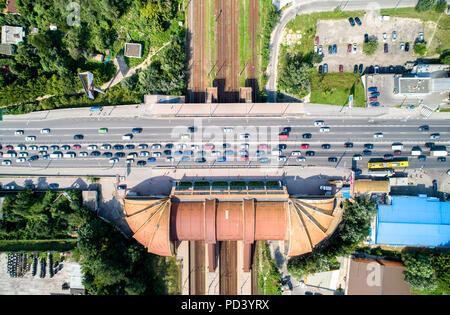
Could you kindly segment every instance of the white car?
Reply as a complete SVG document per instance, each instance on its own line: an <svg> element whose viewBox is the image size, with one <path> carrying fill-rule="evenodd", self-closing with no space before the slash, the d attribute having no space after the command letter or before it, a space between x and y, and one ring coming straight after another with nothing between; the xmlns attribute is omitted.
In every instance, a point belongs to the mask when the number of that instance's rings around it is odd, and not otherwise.
<svg viewBox="0 0 450 315"><path fill-rule="evenodd" d="M400 45L400 50L404 51L402 50L404 50L404 46L405 46L404 42L401 42Z"/></svg>
<svg viewBox="0 0 450 315"><path fill-rule="evenodd" d="M353 160L358 161L358 160L362 160L362 155L358 154L356 154L353 156Z"/></svg>
<svg viewBox="0 0 450 315"><path fill-rule="evenodd" d="M353 44L353 48L352 52L355 53L357 52L357 44L355 43Z"/></svg>
<svg viewBox="0 0 450 315"><path fill-rule="evenodd" d="M191 145L191 149L194 150L198 150L199 148L199 146L197 145Z"/></svg>
<svg viewBox="0 0 450 315"><path fill-rule="evenodd" d="M145 157L150 155L151 154L147 151L143 151L139 153L140 158L141 157Z"/></svg>
<svg viewBox="0 0 450 315"><path fill-rule="evenodd" d="M2 163L2 165L11 165L12 164L10 160L3 160Z"/></svg>
<svg viewBox="0 0 450 315"><path fill-rule="evenodd" d="M248 143L244 143L243 144L242 143L240 147L242 148L240 149L249 149L249 144Z"/></svg>
<svg viewBox="0 0 450 315"><path fill-rule="evenodd" d="M19 145L15 147L16 150L25 151L26 150L26 146L24 145Z"/></svg>
<svg viewBox="0 0 450 315"><path fill-rule="evenodd" d="M386 42L387 40L387 34L385 33L383 33L383 42Z"/></svg>
<svg viewBox="0 0 450 315"><path fill-rule="evenodd" d="M301 151L292 151L292 156L301 156L302 155Z"/></svg>
<svg viewBox="0 0 450 315"><path fill-rule="evenodd" d="M375 138L383 138L383 133L376 133L372 136Z"/></svg>
<svg viewBox="0 0 450 315"><path fill-rule="evenodd" d="M119 159L117 158L111 158L109 161L109 163L114 164L119 162Z"/></svg>
<svg viewBox="0 0 450 315"><path fill-rule="evenodd" d="M24 139L27 141L35 141L36 139L36 137L34 136L28 136Z"/></svg>
<svg viewBox="0 0 450 315"><path fill-rule="evenodd" d="M5 153L4 156L5 157L17 157L17 153L13 151L9 151Z"/></svg>
<svg viewBox="0 0 450 315"><path fill-rule="evenodd" d="M127 156L128 159L132 159L137 157L138 156L137 153L133 152L131 154L130 152Z"/></svg>
<svg viewBox="0 0 450 315"><path fill-rule="evenodd" d="M174 158L170 156L166 158L166 162L173 162L174 160Z"/></svg>
<svg viewBox="0 0 450 315"><path fill-rule="evenodd" d="M88 153L86 152L80 152L79 155L81 157L87 157L88 155Z"/></svg>
<svg viewBox="0 0 450 315"><path fill-rule="evenodd" d="M221 156L222 155L221 151L212 151L211 154L213 156Z"/></svg>
<svg viewBox="0 0 450 315"><path fill-rule="evenodd" d="M48 151L48 146L40 146L39 149L39 151Z"/></svg>
<svg viewBox="0 0 450 315"><path fill-rule="evenodd" d="M282 151L278 149L273 149L271 153L273 156L279 156L280 155Z"/></svg>
<svg viewBox="0 0 450 315"><path fill-rule="evenodd" d="M26 152L21 152L17 155L20 157L28 157L28 153Z"/></svg>
<svg viewBox="0 0 450 315"><path fill-rule="evenodd" d="M131 134L126 134L122 136L122 140L131 140L133 137L133 135Z"/></svg>
<svg viewBox="0 0 450 315"><path fill-rule="evenodd" d="M393 42L396 41L397 37L396 31L393 31L392 34L392 40Z"/></svg>
<svg viewBox="0 0 450 315"><path fill-rule="evenodd" d="M43 128L45 129L41 129L41 134L49 134L50 133L50 129L48 128Z"/></svg>
<svg viewBox="0 0 450 315"><path fill-rule="evenodd" d="M423 32L419 32L419 41L423 42L424 41Z"/></svg>
<svg viewBox="0 0 450 315"><path fill-rule="evenodd" d="M287 157L285 156L279 156L277 157L278 161L287 161Z"/></svg>
<svg viewBox="0 0 450 315"><path fill-rule="evenodd" d="M38 151L38 146L34 145L32 145L27 148L31 151Z"/></svg>
<svg viewBox="0 0 450 315"><path fill-rule="evenodd" d="M16 130L15 133L15 135L23 135L24 133L24 131L22 130Z"/></svg>
<svg viewBox="0 0 450 315"><path fill-rule="evenodd" d="M86 148L89 150L97 150L98 148L98 146L96 145L90 145Z"/></svg>
<svg viewBox="0 0 450 315"><path fill-rule="evenodd" d="M132 164L136 161L133 159L127 159L126 162L128 164Z"/></svg>
<svg viewBox="0 0 450 315"><path fill-rule="evenodd" d="M185 149L187 147L186 144L178 144L177 148L178 146L178 149Z"/></svg>
<svg viewBox="0 0 450 315"><path fill-rule="evenodd" d="M151 147L152 150L161 149L162 148L161 144L153 144Z"/></svg>
<svg viewBox="0 0 450 315"><path fill-rule="evenodd" d="M297 156L297 160L298 162L302 162L306 161L306 158L302 156L298 157Z"/></svg>
<svg viewBox="0 0 450 315"><path fill-rule="evenodd" d="M320 120L319 121L315 121L314 124L314 126L324 126L324 121Z"/></svg>
<svg viewBox="0 0 450 315"><path fill-rule="evenodd" d="M23 163L27 160L26 159L22 157L15 160L17 161L15 162L19 163Z"/></svg>
<svg viewBox="0 0 450 315"><path fill-rule="evenodd" d="M322 55L323 53L323 49L322 45L319 45L318 52L319 55Z"/></svg>
<svg viewBox="0 0 450 315"><path fill-rule="evenodd" d="M225 127L227 128L223 128L223 132L226 133L232 133L234 129L230 127Z"/></svg>
<svg viewBox="0 0 450 315"><path fill-rule="evenodd" d="M322 127L321 129L320 127L320 132L323 133L329 132L330 130L330 128L328 127Z"/></svg>
<svg viewBox="0 0 450 315"><path fill-rule="evenodd" d="M314 53L318 53L318 46L316 45L314 45Z"/></svg>
<svg viewBox="0 0 450 315"><path fill-rule="evenodd" d="M161 153L159 152L153 152L152 155L152 157L160 157L161 155Z"/></svg>

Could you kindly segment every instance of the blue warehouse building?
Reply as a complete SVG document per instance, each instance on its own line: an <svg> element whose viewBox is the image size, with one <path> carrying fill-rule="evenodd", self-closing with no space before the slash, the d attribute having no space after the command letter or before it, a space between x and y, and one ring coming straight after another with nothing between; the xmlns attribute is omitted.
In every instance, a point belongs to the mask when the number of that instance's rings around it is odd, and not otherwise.
<svg viewBox="0 0 450 315"><path fill-rule="evenodd" d="M450 202L440 202L438 198L432 198L425 195L418 195L417 197L407 196L391 197L391 205L378 205L378 212L371 240L372 244L380 245L401 246L420 246L433 247L450 246Z"/></svg>

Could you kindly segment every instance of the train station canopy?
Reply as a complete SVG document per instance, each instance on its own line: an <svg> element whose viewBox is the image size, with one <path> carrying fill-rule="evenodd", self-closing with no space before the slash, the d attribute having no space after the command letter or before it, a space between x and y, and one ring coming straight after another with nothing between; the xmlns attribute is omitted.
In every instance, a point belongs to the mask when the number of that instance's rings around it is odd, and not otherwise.
<svg viewBox="0 0 450 315"><path fill-rule="evenodd" d="M428 246L432 247L439 246L450 246L450 202L440 202L438 198L431 198L424 195L419 195L415 197L411 196L393 196L391 199L391 205L378 205L378 214L376 219L375 244L396 246Z"/></svg>

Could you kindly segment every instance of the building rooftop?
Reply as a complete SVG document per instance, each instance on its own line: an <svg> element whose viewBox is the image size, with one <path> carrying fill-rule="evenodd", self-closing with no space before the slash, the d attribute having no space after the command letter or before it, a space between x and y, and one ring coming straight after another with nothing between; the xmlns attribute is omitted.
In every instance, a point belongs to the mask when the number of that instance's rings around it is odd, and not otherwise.
<svg viewBox="0 0 450 315"><path fill-rule="evenodd" d="M430 85L430 81L431 81L429 77L400 77L399 80L399 93L404 94L426 94L430 93L431 90Z"/></svg>
<svg viewBox="0 0 450 315"><path fill-rule="evenodd" d="M404 269L400 263L381 260L367 259L351 259L348 277L348 282L347 295L410 295L410 288L409 284L405 282L403 273Z"/></svg>
<svg viewBox="0 0 450 315"><path fill-rule="evenodd" d="M11 44L0 44L0 54L12 56L14 53L14 46Z"/></svg>
<svg viewBox="0 0 450 315"><path fill-rule="evenodd" d="M16 0L7 0L7 6L5 12L6 13L12 14L16 14L18 13L17 11Z"/></svg>
<svg viewBox="0 0 450 315"><path fill-rule="evenodd" d="M354 193L374 193L376 192L389 193L390 189L390 185L389 180L356 180L354 184Z"/></svg>
<svg viewBox="0 0 450 315"><path fill-rule="evenodd" d="M23 40L25 33L22 27L18 27L14 26L4 25L3 27L2 25L1 38L1 43L4 44L17 44L24 41Z"/></svg>
<svg viewBox="0 0 450 315"><path fill-rule="evenodd" d="M142 56L142 45L138 43L126 43L125 46L125 55L126 57L137 58L141 58Z"/></svg>
<svg viewBox="0 0 450 315"><path fill-rule="evenodd" d="M420 195L416 197L409 196L403 197L392 196L391 201L391 205L378 205L378 214L376 220L375 243L380 244L396 246L450 246L450 202L441 202L436 198L430 198L425 195Z"/></svg>

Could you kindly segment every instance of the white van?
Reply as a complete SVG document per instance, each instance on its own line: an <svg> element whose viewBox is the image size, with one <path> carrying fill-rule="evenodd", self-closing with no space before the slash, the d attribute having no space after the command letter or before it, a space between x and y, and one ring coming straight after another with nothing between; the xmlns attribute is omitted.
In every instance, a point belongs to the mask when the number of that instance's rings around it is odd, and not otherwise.
<svg viewBox="0 0 450 315"><path fill-rule="evenodd" d="M131 140L133 136L132 134L127 134L122 136L122 140Z"/></svg>
<svg viewBox="0 0 450 315"><path fill-rule="evenodd" d="M278 149L273 149L272 151L272 155L275 156L279 156L280 155L282 151Z"/></svg>

